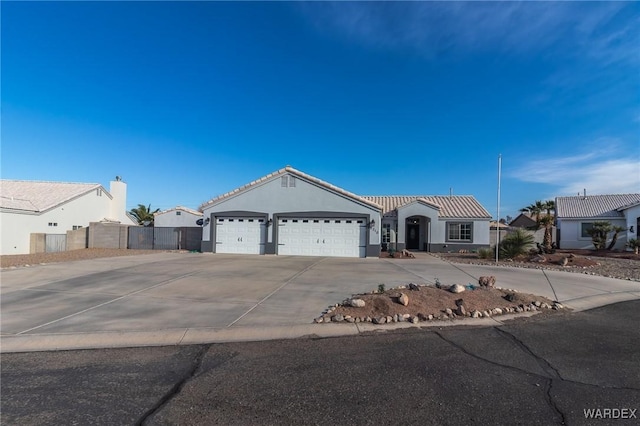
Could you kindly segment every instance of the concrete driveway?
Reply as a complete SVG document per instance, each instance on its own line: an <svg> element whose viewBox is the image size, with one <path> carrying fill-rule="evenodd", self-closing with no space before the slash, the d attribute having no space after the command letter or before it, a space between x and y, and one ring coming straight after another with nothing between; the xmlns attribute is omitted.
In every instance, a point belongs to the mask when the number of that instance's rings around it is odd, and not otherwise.
<svg viewBox="0 0 640 426"><path fill-rule="evenodd" d="M419 254L416 259L362 259L174 253L160 253L151 255L110 258L46 265L2 271L1 296L2 351L97 347L155 345L295 337L310 334L348 334L363 331L356 325L316 325L311 323L329 304L338 303L353 294L373 290L382 282L388 287L409 283L433 283L437 277L443 284L476 282L480 275L495 275L499 286L549 297L579 310L621 301L640 298L640 283L566 272L450 264L426 254Z"/></svg>

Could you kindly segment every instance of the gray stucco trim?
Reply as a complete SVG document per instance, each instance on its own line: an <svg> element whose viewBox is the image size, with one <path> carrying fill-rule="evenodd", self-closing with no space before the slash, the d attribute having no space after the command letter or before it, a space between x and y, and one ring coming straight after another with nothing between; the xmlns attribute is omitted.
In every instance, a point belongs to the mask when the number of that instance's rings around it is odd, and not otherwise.
<svg viewBox="0 0 640 426"><path fill-rule="evenodd" d="M207 250L205 251L216 252L216 229L217 219L222 217L239 218L247 217L252 218L264 219L265 225L260 228L262 233L261 240L266 243L262 243L265 247L264 253L267 254L267 227L269 226L268 217L268 213L251 211L222 211L220 212L212 212L210 216L210 240L206 246ZM203 253L205 250L205 243L203 240L202 249Z"/></svg>
<svg viewBox="0 0 640 426"><path fill-rule="evenodd" d="M287 212L273 213L273 246L274 254L277 254L278 236L278 220L284 218L313 218L317 219L324 218L335 218L358 219L363 219L366 225L370 223L371 219L371 215L360 213L338 212L332 211L316 211L312 212ZM380 244L368 245L365 246L365 257L378 256L380 249ZM365 225L366 233L365 240L366 242L370 241L370 227Z"/></svg>

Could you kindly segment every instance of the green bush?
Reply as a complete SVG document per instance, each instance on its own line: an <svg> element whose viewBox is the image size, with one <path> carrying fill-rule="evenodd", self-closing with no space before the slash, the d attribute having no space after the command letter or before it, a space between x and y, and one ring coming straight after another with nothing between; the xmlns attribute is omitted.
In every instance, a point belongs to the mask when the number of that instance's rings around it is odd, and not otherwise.
<svg viewBox="0 0 640 426"><path fill-rule="evenodd" d="M494 255L495 251L490 248L478 248L477 253L480 259L490 259L494 258Z"/></svg>
<svg viewBox="0 0 640 426"><path fill-rule="evenodd" d="M384 293L385 291L385 284L379 284L378 287L378 293Z"/></svg>
<svg viewBox="0 0 640 426"><path fill-rule="evenodd" d="M502 259L512 259L516 257L527 253L530 246L534 244L534 238L531 233L523 229L517 229L516 231L505 236L499 246L499 254Z"/></svg>

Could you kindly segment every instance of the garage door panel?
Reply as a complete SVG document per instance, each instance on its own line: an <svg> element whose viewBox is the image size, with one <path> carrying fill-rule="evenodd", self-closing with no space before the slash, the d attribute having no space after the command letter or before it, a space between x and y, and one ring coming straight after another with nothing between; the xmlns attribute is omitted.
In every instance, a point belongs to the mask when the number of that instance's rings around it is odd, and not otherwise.
<svg viewBox="0 0 640 426"><path fill-rule="evenodd" d="M263 254L264 254L264 234L263 230L264 224L264 219L260 218L232 218L222 217L217 219L216 224L216 253Z"/></svg>
<svg viewBox="0 0 640 426"><path fill-rule="evenodd" d="M288 219L278 219L278 254L285 255L331 256L340 257L364 257L366 249L366 231L363 219L328 219L324 218L314 219Z"/></svg>

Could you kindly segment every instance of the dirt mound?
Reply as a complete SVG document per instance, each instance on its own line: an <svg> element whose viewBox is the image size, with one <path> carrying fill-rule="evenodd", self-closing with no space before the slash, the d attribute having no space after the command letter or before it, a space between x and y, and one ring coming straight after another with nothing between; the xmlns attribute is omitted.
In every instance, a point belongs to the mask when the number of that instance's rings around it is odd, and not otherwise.
<svg viewBox="0 0 640 426"><path fill-rule="evenodd" d="M374 293L354 295L353 298L362 299L365 303L365 307L352 307L345 303L322 315L322 322L330 322L332 317L337 315L354 318L374 318L399 315L407 315L411 317L428 318L431 314L432 318L444 318L447 308L454 312L463 304L468 317L473 311L484 312L499 308L505 312L516 310L525 306L545 304L552 308L554 302L544 297L497 288L474 287L460 293L452 293L446 288L441 289L427 285L421 285L417 291L406 288L391 289L381 293ZM405 307L397 301L401 293L408 295L409 303Z"/></svg>

